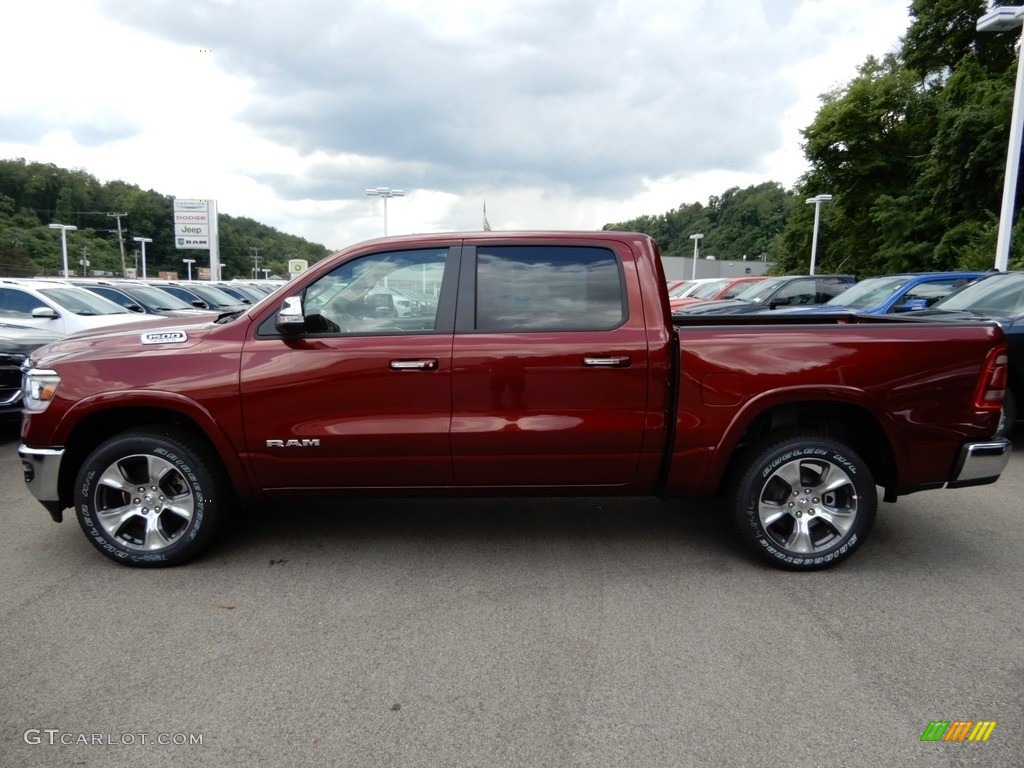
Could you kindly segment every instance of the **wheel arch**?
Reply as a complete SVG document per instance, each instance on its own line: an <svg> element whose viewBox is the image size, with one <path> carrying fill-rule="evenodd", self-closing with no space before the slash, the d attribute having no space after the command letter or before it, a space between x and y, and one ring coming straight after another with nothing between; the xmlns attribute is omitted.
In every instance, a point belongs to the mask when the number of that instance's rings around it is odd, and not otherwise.
<svg viewBox="0 0 1024 768"><path fill-rule="evenodd" d="M206 444L237 496L239 489L248 488L248 477L235 449L213 420L201 422L191 415L173 408L151 405L125 405L89 412L72 427L65 441L58 484L59 501L67 507L73 506L75 478L83 462L96 447L113 436L131 429L149 426L174 426L188 431L191 438Z"/></svg>
<svg viewBox="0 0 1024 768"><path fill-rule="evenodd" d="M817 433L840 441L848 445L860 455L867 464L877 485L887 489L897 486L896 462L889 437L877 418L868 408L850 402L827 400L810 400L776 404L765 409L752 418L733 441L726 460L718 464L710 482L716 493L720 494L728 489L724 487L748 447L770 434L797 430Z"/></svg>

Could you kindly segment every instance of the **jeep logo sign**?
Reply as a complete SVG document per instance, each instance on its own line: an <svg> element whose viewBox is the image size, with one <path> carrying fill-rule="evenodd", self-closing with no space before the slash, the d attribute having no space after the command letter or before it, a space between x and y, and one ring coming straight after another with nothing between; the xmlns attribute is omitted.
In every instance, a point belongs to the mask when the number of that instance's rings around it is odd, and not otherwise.
<svg viewBox="0 0 1024 768"><path fill-rule="evenodd" d="M141 339L142 344L151 344L182 343L188 340L187 334L181 330L174 330L172 331L160 331L150 332L142 334Z"/></svg>

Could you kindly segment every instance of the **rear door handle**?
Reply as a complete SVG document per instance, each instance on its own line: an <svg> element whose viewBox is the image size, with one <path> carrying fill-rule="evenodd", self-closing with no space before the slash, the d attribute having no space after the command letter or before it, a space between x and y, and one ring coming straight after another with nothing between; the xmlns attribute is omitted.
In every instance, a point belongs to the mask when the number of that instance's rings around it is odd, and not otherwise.
<svg viewBox="0 0 1024 768"><path fill-rule="evenodd" d="M414 360L392 360L389 366L391 370L400 371L433 371L439 369L439 361L436 359L416 359Z"/></svg>
<svg viewBox="0 0 1024 768"><path fill-rule="evenodd" d="M583 358L583 363L585 367L606 368L622 368L629 367L631 362L629 356L625 356L593 357L589 356Z"/></svg>

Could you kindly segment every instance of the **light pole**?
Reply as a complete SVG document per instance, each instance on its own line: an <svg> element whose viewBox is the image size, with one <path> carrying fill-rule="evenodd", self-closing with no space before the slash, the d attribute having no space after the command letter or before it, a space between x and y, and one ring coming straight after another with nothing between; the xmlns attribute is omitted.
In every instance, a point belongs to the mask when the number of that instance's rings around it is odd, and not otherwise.
<svg viewBox="0 0 1024 768"><path fill-rule="evenodd" d="M1024 56L1019 54L1014 97L1012 110L1002 202L1000 214L994 268L1005 272L1008 268L1012 231L1012 223L1022 139L1022 100L1024 100ZM1024 25L1024 6L1000 6L978 19L976 28L980 32L991 32L1010 31ZM1024 42L1024 31L1020 39Z"/></svg>
<svg viewBox="0 0 1024 768"><path fill-rule="evenodd" d="M52 229L60 229L61 231L63 262L63 276L66 280L69 276L67 248L66 233L67 230L77 230L77 226L73 225L68 225L57 223L52 223L47 226Z"/></svg>
<svg viewBox="0 0 1024 768"><path fill-rule="evenodd" d="M192 278L191 271L191 265L197 260L193 259L189 259L187 258L182 260L187 266L187 272L188 276L187 278L190 282Z"/></svg>
<svg viewBox="0 0 1024 768"><path fill-rule="evenodd" d="M379 187L375 189L367 189L365 193L369 196L375 196L379 197L383 200L384 222L384 234L386 237L388 232L387 223L387 202L388 198L405 196L404 190L397 190L386 187Z"/></svg>
<svg viewBox="0 0 1024 768"><path fill-rule="evenodd" d="M806 199L806 204L814 204L815 209L811 250L810 269L809 274L813 276L815 272L817 243L820 218L820 207L822 202L829 202L833 199L831 194L821 194L811 198Z"/></svg>
<svg viewBox="0 0 1024 768"><path fill-rule="evenodd" d="M142 276L143 280L147 278L146 260L146 243L152 242L152 238L140 237L133 237L133 240L141 244L141 254Z"/></svg>
<svg viewBox="0 0 1024 768"><path fill-rule="evenodd" d="M697 262L699 257L699 246L700 240L705 236L701 233L696 233L691 235L690 234L690 239L694 241L694 251L692 275L691 279L695 279L696 277Z"/></svg>

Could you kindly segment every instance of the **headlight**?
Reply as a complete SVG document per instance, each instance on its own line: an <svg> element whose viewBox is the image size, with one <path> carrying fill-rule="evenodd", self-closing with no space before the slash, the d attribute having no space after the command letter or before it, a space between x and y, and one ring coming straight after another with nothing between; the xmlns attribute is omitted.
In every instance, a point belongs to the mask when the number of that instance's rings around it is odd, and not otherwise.
<svg viewBox="0 0 1024 768"><path fill-rule="evenodd" d="M36 413L44 411L55 396L61 381L60 377L54 370L28 369L23 369L22 388L24 409L30 412Z"/></svg>

